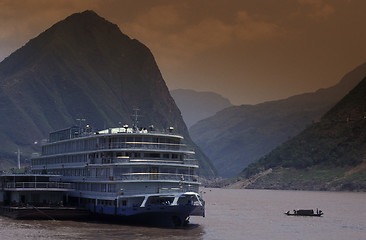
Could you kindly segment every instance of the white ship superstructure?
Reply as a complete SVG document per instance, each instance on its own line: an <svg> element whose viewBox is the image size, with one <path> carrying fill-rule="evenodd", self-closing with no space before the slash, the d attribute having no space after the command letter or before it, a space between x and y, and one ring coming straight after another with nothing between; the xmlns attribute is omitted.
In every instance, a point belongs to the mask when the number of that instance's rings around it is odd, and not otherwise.
<svg viewBox="0 0 366 240"><path fill-rule="evenodd" d="M162 221L171 222L175 225L182 225L190 215L197 215L204 216L204 202L198 193L199 185L197 173L198 164L194 156L194 150L183 143L183 137L173 133L172 129L164 133L156 132L152 127L148 129L129 128L128 126L93 132L91 128L87 126L86 128L74 127L50 133L49 141L42 146L42 155L32 159L32 172L38 174L46 173L60 176L60 182L71 183L74 190L67 193L67 202L89 209L92 213L103 216L116 217L133 221Z"/></svg>

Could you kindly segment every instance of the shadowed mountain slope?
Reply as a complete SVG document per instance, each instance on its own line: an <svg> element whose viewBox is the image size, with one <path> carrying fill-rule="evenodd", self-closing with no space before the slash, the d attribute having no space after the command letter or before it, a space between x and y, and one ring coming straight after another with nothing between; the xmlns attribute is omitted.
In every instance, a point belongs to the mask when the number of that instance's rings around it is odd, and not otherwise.
<svg viewBox="0 0 366 240"><path fill-rule="evenodd" d="M251 164L244 170L241 176L247 178L252 176L264 170L273 169L271 173L264 176L253 182L248 187L255 188L305 189L312 190L343 190L366 191L366 77L347 95L329 111L322 117L321 121L313 124L291 140L285 143L271 152L270 154Z"/></svg>
<svg viewBox="0 0 366 240"><path fill-rule="evenodd" d="M139 126L148 126L152 124L160 131L174 125L177 133L183 134L188 144L192 144L186 127L181 116L180 112L170 94L152 54L147 47L135 39L131 39L120 31L117 25L111 23L102 18L92 11L86 11L81 13L76 13L57 23L16 51L0 63L0 115L3 120L0 126L0 135L2 142L0 149L2 159L11 158L18 146L28 155L38 148L32 143L48 137L48 132L78 124L75 120L79 118L87 119L87 123L98 129L117 126L119 122L131 124L132 108L138 107L142 116L139 120ZM213 176L215 172L208 159L198 148L197 153L202 169L201 173L206 176Z"/></svg>
<svg viewBox="0 0 366 240"><path fill-rule="evenodd" d="M333 106L366 76L366 63L361 65L343 77L341 81L335 86L325 89L321 89L312 93L307 93L291 97L287 99L267 102L255 105L246 105L229 107L219 112L215 115L211 117L200 121L189 129L192 138L196 143L208 156L218 170L219 175L225 177L233 177L241 172L250 163L262 157L278 146L282 143L290 139L300 132L313 122L318 120Z"/></svg>

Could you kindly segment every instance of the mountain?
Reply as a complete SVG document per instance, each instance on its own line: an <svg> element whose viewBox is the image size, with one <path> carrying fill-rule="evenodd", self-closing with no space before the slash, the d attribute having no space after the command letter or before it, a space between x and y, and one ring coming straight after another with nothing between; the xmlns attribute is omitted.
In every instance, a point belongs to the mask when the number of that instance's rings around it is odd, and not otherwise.
<svg viewBox="0 0 366 240"><path fill-rule="evenodd" d="M262 157L278 146L282 143L290 139L300 132L313 122L318 120L333 106L366 76L366 63L361 65L349 73L345 75L337 85L326 89L321 89L315 92L303 94L291 97L287 99L267 102L255 105L246 105L229 107L219 112L211 117L200 121L191 127L189 131L193 140L207 155L218 170L219 175L223 177L233 177L238 174L247 166L252 162Z"/></svg>
<svg viewBox="0 0 366 240"><path fill-rule="evenodd" d="M321 121L314 123L294 138L274 150L266 156L248 166L240 176L246 179L255 177L247 187L254 188L296 189L317 190L335 190L366 191L366 77L337 104L322 117ZM266 174L263 173L267 170Z"/></svg>
<svg viewBox="0 0 366 240"><path fill-rule="evenodd" d="M0 159L6 160L15 156L14 152L19 146L25 155L29 156L32 152L40 149L32 143L48 137L49 132L77 124L76 119L87 119L87 123L98 129L117 126L119 122L128 124L132 122L130 117L134 107L139 107L141 116L139 126L148 126L152 124L158 129L163 130L171 126L184 136L188 144L193 144L189 136L187 128L175 103L170 94L152 54L146 46L122 33L117 25L109 22L92 11L86 11L81 13L76 13L57 23L13 53L0 63L0 114L2 121L0 128L0 136L2 140L0 147ZM205 176L213 176L215 172L207 157L197 148L197 154L201 167L201 173Z"/></svg>
<svg viewBox="0 0 366 240"><path fill-rule="evenodd" d="M227 99L216 93L212 92L200 92L192 90L186 89L177 89L169 92L175 101L181 112L184 120L188 128L189 128L200 120L207 118L214 115L214 114L223 109L232 106L231 102Z"/></svg>

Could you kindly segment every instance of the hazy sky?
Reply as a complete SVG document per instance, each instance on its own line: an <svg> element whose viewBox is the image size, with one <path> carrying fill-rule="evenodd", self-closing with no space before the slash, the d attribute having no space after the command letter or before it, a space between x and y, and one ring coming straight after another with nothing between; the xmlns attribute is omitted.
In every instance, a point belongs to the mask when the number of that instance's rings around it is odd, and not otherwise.
<svg viewBox="0 0 366 240"><path fill-rule="evenodd" d="M0 0L0 61L55 23L76 12L87 10L93 10L101 16L118 25L123 33L137 39L149 47L155 56L157 63L170 90L179 88L218 92L228 98L235 104L248 104L283 98L305 92L313 91L336 84L344 74L366 61L366 1L362 0L178 0L88 0L83 1L59 0L55 1L41 0Z"/></svg>

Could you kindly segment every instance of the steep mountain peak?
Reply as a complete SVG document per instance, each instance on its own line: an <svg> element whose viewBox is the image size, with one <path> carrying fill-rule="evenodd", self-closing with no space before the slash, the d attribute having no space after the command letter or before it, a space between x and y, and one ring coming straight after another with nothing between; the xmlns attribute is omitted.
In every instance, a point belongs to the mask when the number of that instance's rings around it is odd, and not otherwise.
<svg viewBox="0 0 366 240"><path fill-rule="evenodd" d="M78 17L87 18L99 20L102 19L106 21L103 17L100 17L97 13L92 10L86 10L84 11L79 13L75 13L66 18L67 19Z"/></svg>
<svg viewBox="0 0 366 240"><path fill-rule="evenodd" d="M124 35L115 24L109 22L92 11L87 11L74 14L55 24L35 38L31 39L29 42L6 58L0 64L0 75L7 76L17 73L21 68L28 67L34 72L39 71L43 71L40 66L62 61L78 62L79 66L87 62L97 61L98 59L102 59L111 55L116 56L118 53L121 58L121 51L126 53L125 55L141 55L141 51L145 55L151 55L148 49L142 44L135 40L131 40L128 36ZM114 59L118 61L121 59Z"/></svg>
<svg viewBox="0 0 366 240"><path fill-rule="evenodd" d="M77 13L75 13L69 16L62 21L60 22L66 22L71 21L71 22L75 21L84 22L104 22L111 23L104 18L100 16L95 12L92 10L85 10L85 11Z"/></svg>
<svg viewBox="0 0 366 240"><path fill-rule="evenodd" d="M88 123L97 128L111 127L115 126L120 122L128 124L132 122L130 117L133 107L139 107L143 116L139 122L141 126L148 126L152 124L160 131L172 126L192 144L186 127L178 109L168 90L153 56L150 50L144 45L136 40L130 38L121 32L117 25L109 22L92 11L85 11L81 13L76 13L55 24L12 54L0 64L0 116L8 116L0 126L0 136L4 142L0 147L0 157L3 152L11 153L17 146L22 145L30 151L35 149L32 143L46 137L49 132L75 124L78 117L88 119ZM202 154L203 171L213 173L205 156Z"/></svg>
<svg viewBox="0 0 366 240"><path fill-rule="evenodd" d="M58 30L62 29L63 28L68 28L68 29L73 31L83 29L83 31L98 31L102 30L105 33L109 31L113 31L120 32L120 30L117 25L112 23L108 21L104 18L99 16L98 14L93 11L89 10L80 13L76 13L71 15L62 21L59 22L49 29L49 31ZM123 36L129 39L126 35Z"/></svg>
<svg viewBox="0 0 366 240"><path fill-rule="evenodd" d="M132 105L142 107L145 103L145 99L150 97L149 91L162 92L161 97L165 103L172 101L165 83L150 51L147 47L123 34L116 25L109 22L92 11L85 11L81 13L76 13L55 24L12 54L0 64L0 81L9 97L22 108L29 103L24 98L28 97L27 94L35 94L29 98L41 97L42 93L52 99L57 97L67 111L70 118L82 113L85 117L93 118L92 110L89 114L77 104L71 103L79 98L86 97L93 98L91 103L98 111L111 112L111 107L104 109L98 109L97 104L106 100L115 102L113 108L131 112ZM129 117L122 116L119 112L120 120L128 121ZM46 88L36 94L31 91L38 90L42 87ZM104 91L108 92L107 96L97 94ZM104 122L97 122L98 127ZM140 86L146 86L141 90ZM51 113L46 111L46 115ZM70 119L66 123L71 123ZM183 133L186 129L181 129ZM172 108L171 104L167 105Z"/></svg>

